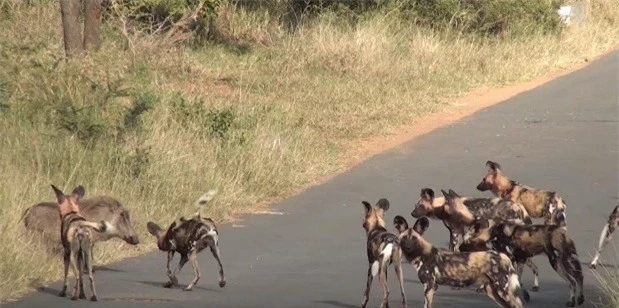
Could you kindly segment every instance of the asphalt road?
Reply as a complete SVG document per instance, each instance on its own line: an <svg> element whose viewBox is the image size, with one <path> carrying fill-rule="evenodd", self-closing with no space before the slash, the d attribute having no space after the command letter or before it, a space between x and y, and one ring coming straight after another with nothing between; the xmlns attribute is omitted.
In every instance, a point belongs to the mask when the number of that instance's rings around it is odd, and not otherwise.
<svg viewBox="0 0 619 308"><path fill-rule="evenodd" d="M164 272L166 254L159 252L107 266L95 274L100 301L94 304L84 300L76 302L55 296L60 288L59 282L39 291L19 302L9 303L4 307L70 307L88 305L111 307L149 306L158 307L358 307L362 299L367 269L365 234L362 228L362 199L373 203L385 196L392 202L386 218L390 228L393 217L399 213L413 223L410 213L422 187L453 189L462 195L491 196L474 189L486 171L485 162L490 159L501 163L506 174L528 185L557 190L567 201L569 232L574 239L583 264L590 262L600 231L610 211L618 202L618 158L619 52L614 52L581 70L553 81L391 150L376 156L350 171L273 207L285 215L253 215L243 222L244 227L221 226L220 243L228 284L223 290L217 286L216 264L208 251L198 258L204 275L193 292L161 288L166 279ZM540 255L534 259L540 268L540 290L526 307L563 307L569 296L568 286L550 267L546 257ZM441 286L435 296L435 307L497 307L489 298L470 289L454 290ZM405 284L409 307L421 307L424 295L414 267L405 265ZM596 289L597 279L585 265L585 307L593 307L600 299ZM447 233L442 223L433 220L425 237L438 246L447 247ZM400 300L395 277L390 269L391 306L398 307ZM611 270L615 270L614 246L609 245L601 261ZM376 279L370 297L369 307L378 307L382 293ZM189 263L179 277L181 284L188 284L193 274ZM533 281L530 271L525 269L524 283L529 287Z"/></svg>

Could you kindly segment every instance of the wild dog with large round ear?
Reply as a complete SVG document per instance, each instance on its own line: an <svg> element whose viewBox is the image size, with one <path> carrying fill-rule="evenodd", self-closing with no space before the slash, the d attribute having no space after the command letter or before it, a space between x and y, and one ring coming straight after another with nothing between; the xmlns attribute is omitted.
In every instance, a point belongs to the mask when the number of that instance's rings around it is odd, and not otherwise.
<svg viewBox="0 0 619 308"><path fill-rule="evenodd" d="M70 195L66 195L59 189L55 186L51 185L56 195L61 221L61 239L64 251L64 280L63 287L58 296L66 297L66 291L68 287L68 273L69 265L71 265L76 280L73 294L71 299L86 298L84 291L82 275L84 266L85 266L90 280L91 298L92 301L97 301L93 272L92 271L92 237L95 232L104 233L111 233L113 228L111 224L105 221L95 222L87 221L80 213L81 206L78 204L85 193L83 186L77 186Z"/></svg>
<svg viewBox="0 0 619 308"><path fill-rule="evenodd" d="M534 188L524 185L516 181L510 180L502 171L501 167L497 162L489 161L485 164L489 168L486 174L476 188L480 191L486 191L490 190L495 196L521 204L527 211L530 217L535 218L544 218L545 224L554 224L557 213L563 211L565 213L567 206L564 199L555 192L542 189Z"/></svg>
<svg viewBox="0 0 619 308"><path fill-rule="evenodd" d="M509 255L516 266L519 276L521 276L523 265L532 258L541 254L546 254L552 267L562 278L568 282L570 291L570 299L567 303L567 306L581 305L584 301L583 288L583 275L581 266L574 242L568 235L565 227L558 225L530 225L516 224L504 221L493 224L480 225L475 228L471 235L467 237L467 243L478 241L488 241L494 250ZM524 297L528 302L529 294L524 289Z"/></svg>
<svg viewBox="0 0 619 308"><path fill-rule="evenodd" d="M369 266L367 274L366 288L364 294L361 307L366 307L373 278L378 274L383 291L383 299L380 307L388 307L388 299L389 291L387 281L387 271L390 264L394 264L394 268L400 287L403 307L407 307L401 263L401 251L398 238L395 234L391 233L386 230L384 219L384 214L389 208L389 201L382 197L373 208L368 201L362 201L364 208L363 228L365 229L367 237L367 254Z"/></svg>
<svg viewBox="0 0 619 308"><path fill-rule="evenodd" d="M212 219L203 217L200 209L194 215L188 218L182 217L173 222L166 230L162 229L159 225L151 221L147 223L147 231L156 238L158 249L167 253L167 258L166 271L169 281L162 286L168 288L178 285L178 280L176 276L186 263L190 260L194 271L194 278L184 290L190 292L199 280L201 276L197 259L197 255L206 248L209 248L219 267L219 288L225 287L226 282L218 244L219 233L215 223ZM216 190L210 190L198 200L198 204L201 208L214 197ZM173 273L171 269L171 263L176 252L180 254L181 258L177 267Z"/></svg>
<svg viewBox="0 0 619 308"><path fill-rule="evenodd" d="M414 227L403 231L399 236L402 253L406 261L415 264L419 280L424 286L425 303L423 307L431 307L438 285L446 285L459 288L478 284L483 285L487 295L502 307L522 307L522 303L518 295L520 291L520 285L517 274L508 256L494 251L470 252L452 252L437 248L423 238L422 233L428 228L429 220L422 218L416 222ZM396 219L393 224L403 226L406 221L402 219Z"/></svg>

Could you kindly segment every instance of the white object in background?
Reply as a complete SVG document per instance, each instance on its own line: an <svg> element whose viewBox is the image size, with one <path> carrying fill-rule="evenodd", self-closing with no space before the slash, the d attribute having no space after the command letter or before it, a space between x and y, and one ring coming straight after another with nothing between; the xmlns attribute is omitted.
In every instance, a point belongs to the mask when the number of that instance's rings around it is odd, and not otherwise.
<svg viewBox="0 0 619 308"><path fill-rule="evenodd" d="M558 14L560 15L561 19L564 24L569 25L570 23L570 19L572 11L572 7L569 5L565 5L567 6L561 6L559 10L557 10Z"/></svg>

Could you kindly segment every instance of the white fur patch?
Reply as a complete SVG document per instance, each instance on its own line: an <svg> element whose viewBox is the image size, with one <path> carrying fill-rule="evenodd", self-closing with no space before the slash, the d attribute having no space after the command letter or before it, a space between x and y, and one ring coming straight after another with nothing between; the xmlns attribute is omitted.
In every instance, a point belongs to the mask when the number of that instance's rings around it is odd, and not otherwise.
<svg viewBox="0 0 619 308"><path fill-rule="evenodd" d="M213 189L208 191L198 199L198 203L199 205L203 205L207 203L214 198L214 197L217 193L217 189Z"/></svg>
<svg viewBox="0 0 619 308"><path fill-rule="evenodd" d="M600 235L598 247L598 251L600 251L602 249L606 235L608 232L608 228L609 228L608 224L605 224L603 229Z"/></svg>
<svg viewBox="0 0 619 308"><path fill-rule="evenodd" d="M105 229L106 227L105 233L112 234L113 234L117 233L117 229L110 223L108 221L104 221Z"/></svg>
<svg viewBox="0 0 619 308"><path fill-rule="evenodd" d="M514 292L519 289L520 289L520 284L519 279L517 274L511 274L509 278L509 287L512 292Z"/></svg>
<svg viewBox="0 0 619 308"><path fill-rule="evenodd" d="M381 255L383 256L383 260L388 259L390 258L392 253L393 247L393 243L390 243L385 246L386 247L382 250Z"/></svg>
<svg viewBox="0 0 619 308"><path fill-rule="evenodd" d="M379 263L378 261L374 261L371 267L371 273L374 278L378 273L379 269Z"/></svg>

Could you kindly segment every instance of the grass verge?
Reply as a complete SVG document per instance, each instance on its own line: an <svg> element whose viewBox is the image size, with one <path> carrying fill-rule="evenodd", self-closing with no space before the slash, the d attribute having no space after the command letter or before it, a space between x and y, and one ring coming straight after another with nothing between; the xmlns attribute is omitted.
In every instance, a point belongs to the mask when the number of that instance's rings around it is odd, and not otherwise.
<svg viewBox="0 0 619 308"><path fill-rule="evenodd" d="M619 40L619 5L613 0L594 1L590 22L555 35L541 33L507 38L487 38L418 26L378 13L353 24L340 24L337 14L325 13L289 32L268 12L250 11L230 6L223 7L217 20L223 41L188 48L139 31L129 31L124 19L109 20L105 27L105 42L100 52L68 63L64 61L59 11L55 2L42 1L36 4L20 1L0 0L0 149L0 232L7 243L17 243L0 250L0 300L5 301L61 277L61 259L47 252L45 242L25 232L20 217L26 207L43 200L53 200L50 182L68 191L78 183L86 186L87 196L103 193L117 197L131 210L134 225L145 244L132 248L114 240L98 247L95 260L106 263L149 251L155 246L146 233L145 225L148 219L163 223L193 211L194 200L211 187L221 191L209 206L208 214L220 223L231 220L235 214L249 212L266 201L286 195L319 176L336 172L346 166L348 146L370 137L379 136L426 115L449 108L452 101L476 88L500 86L530 80L555 70L568 68L616 46Z"/></svg>

